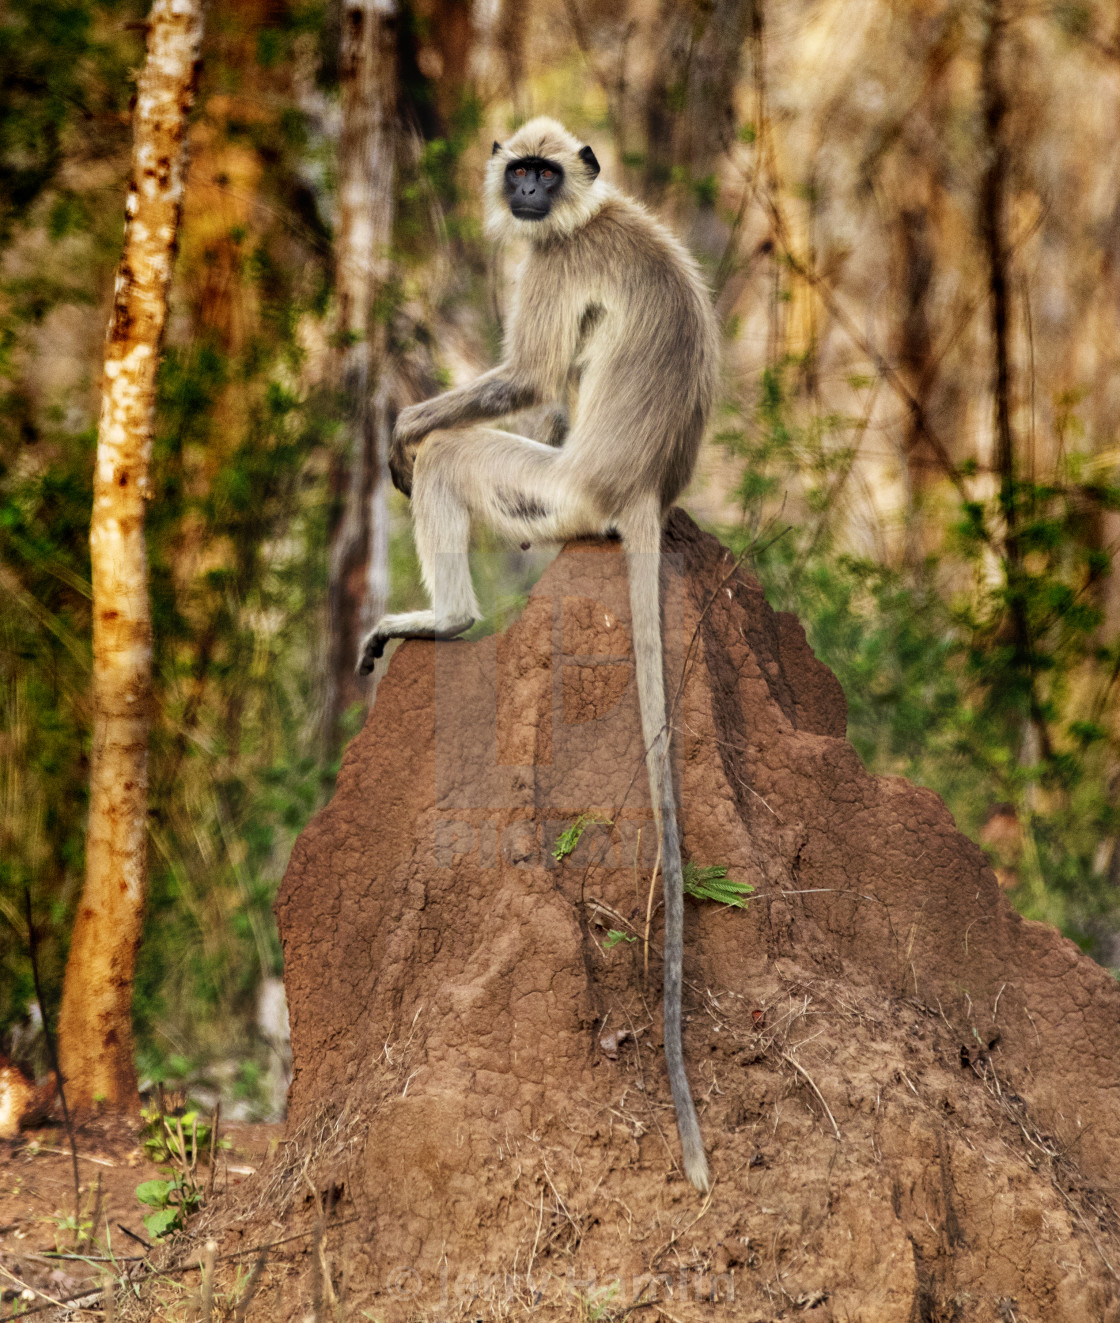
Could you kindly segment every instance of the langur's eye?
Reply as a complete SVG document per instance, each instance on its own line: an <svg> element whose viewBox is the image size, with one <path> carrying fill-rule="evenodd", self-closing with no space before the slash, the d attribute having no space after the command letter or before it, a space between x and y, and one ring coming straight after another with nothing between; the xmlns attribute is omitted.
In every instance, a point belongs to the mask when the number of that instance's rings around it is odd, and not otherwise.
<svg viewBox="0 0 1120 1323"><path fill-rule="evenodd" d="M548 169L546 169L541 172L542 178L547 179L552 179L554 176L554 172Z"/></svg>
<svg viewBox="0 0 1120 1323"><path fill-rule="evenodd" d="M517 177L524 177L526 173L525 169L518 167L514 172Z"/></svg>

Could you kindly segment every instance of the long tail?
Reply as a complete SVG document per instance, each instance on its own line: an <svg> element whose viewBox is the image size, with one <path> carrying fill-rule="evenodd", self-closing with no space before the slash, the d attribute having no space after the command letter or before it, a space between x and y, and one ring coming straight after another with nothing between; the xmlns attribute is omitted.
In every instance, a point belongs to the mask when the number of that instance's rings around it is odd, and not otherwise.
<svg viewBox="0 0 1120 1323"><path fill-rule="evenodd" d="M669 729L666 717L663 672L660 597L661 520L659 507L655 505L631 517L621 531L628 562L633 638L643 732L653 805L660 829L665 915L664 965L664 1045L686 1176L696 1188L705 1193L711 1185L700 1129L684 1065L681 1037L681 1004L683 961L683 879L672 775L669 760Z"/></svg>

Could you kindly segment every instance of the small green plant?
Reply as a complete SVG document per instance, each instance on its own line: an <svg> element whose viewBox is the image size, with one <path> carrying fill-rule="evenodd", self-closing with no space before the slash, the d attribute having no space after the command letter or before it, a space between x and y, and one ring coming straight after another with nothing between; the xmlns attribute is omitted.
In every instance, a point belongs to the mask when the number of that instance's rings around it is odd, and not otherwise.
<svg viewBox="0 0 1120 1323"><path fill-rule="evenodd" d="M579 1297L581 1323L600 1323L613 1317L609 1307L620 1289L617 1281L610 1285L599 1288Z"/></svg>
<svg viewBox="0 0 1120 1323"><path fill-rule="evenodd" d="M140 1202L153 1208L154 1212L145 1216L143 1220L148 1232L155 1240L185 1226L186 1219L201 1206L201 1194L191 1175L173 1171L167 1179L155 1179L141 1183L136 1190L136 1195Z"/></svg>
<svg viewBox="0 0 1120 1323"><path fill-rule="evenodd" d="M636 936L624 932L616 929L609 929L603 943L602 943L604 950L611 950L621 942L633 943L637 941Z"/></svg>
<svg viewBox="0 0 1120 1323"><path fill-rule="evenodd" d="M183 1170L193 1170L200 1158L204 1161L208 1161L212 1138L212 1123L201 1120L197 1110L189 1110L181 1116L168 1115L161 1112L158 1106L152 1105L143 1109L141 1114L144 1124L141 1143L150 1161L157 1164L169 1163ZM229 1148L229 1140L218 1140L215 1147Z"/></svg>
<svg viewBox="0 0 1120 1323"><path fill-rule="evenodd" d="M738 908L746 908L748 898L755 889L750 884L739 882L728 877L728 868L724 866L712 866L702 867L690 862L683 869L683 881L685 893L699 900L707 900Z"/></svg>
<svg viewBox="0 0 1120 1323"><path fill-rule="evenodd" d="M35 1219L55 1227L55 1251L61 1254L81 1254L84 1246L93 1244L95 1232L102 1219L103 1192L100 1179L95 1179L91 1185L83 1188L74 1208L65 1213L57 1209L51 1216ZM18 1196L21 1187L18 1181L13 1193ZM31 1148L32 1153L36 1151L37 1146Z"/></svg>
<svg viewBox="0 0 1120 1323"><path fill-rule="evenodd" d="M137 1199L156 1210L143 1219L152 1238L158 1239L185 1226L186 1220L202 1204L202 1193L195 1175L200 1159L209 1162L217 1148L229 1148L229 1141L216 1139L213 1123L200 1120L199 1112L192 1110L181 1116L166 1115L157 1105L151 1105L142 1111L145 1127L141 1143L150 1160L167 1166L164 1179L154 1179L142 1183L136 1190Z"/></svg>
<svg viewBox="0 0 1120 1323"><path fill-rule="evenodd" d="M598 825L613 826L612 820L604 818L592 813L582 813L559 835L551 853L558 863L575 851L585 830L590 826Z"/></svg>
<svg viewBox="0 0 1120 1323"><path fill-rule="evenodd" d="M64 1214L59 1211L46 1220L53 1224L57 1231L55 1247L58 1252L70 1249L76 1244L80 1245L90 1238L93 1228L92 1216L84 1208L80 1219L76 1219L74 1213Z"/></svg>

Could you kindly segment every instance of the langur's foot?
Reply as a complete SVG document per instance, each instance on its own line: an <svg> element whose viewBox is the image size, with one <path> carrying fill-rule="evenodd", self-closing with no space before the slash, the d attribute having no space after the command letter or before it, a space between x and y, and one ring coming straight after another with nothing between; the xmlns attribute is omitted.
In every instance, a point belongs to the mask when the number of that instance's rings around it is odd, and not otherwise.
<svg viewBox="0 0 1120 1323"><path fill-rule="evenodd" d="M366 638L361 647L357 669L357 675L362 678L369 675L374 671L376 662L383 655L385 647L391 636L382 634L375 628Z"/></svg>
<svg viewBox="0 0 1120 1323"><path fill-rule="evenodd" d="M372 673L388 642L394 638L419 638L446 641L456 638L470 628L476 621L476 616L469 614L437 622L432 612L426 611L399 615L390 615L382 618L361 644L356 674L361 678Z"/></svg>

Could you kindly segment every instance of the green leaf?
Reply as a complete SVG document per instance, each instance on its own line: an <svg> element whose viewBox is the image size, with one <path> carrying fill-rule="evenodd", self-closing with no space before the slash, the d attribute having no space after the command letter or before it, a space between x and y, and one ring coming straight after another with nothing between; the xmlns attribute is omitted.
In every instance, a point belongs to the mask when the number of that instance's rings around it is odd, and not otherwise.
<svg viewBox="0 0 1120 1323"><path fill-rule="evenodd" d="M178 1218L178 1210L171 1208L165 1208L147 1216L143 1220L150 1235L155 1239L161 1238L176 1226Z"/></svg>
<svg viewBox="0 0 1120 1323"><path fill-rule="evenodd" d="M637 940L636 936L624 932L620 930L612 929L608 931L603 943L604 950L611 950L621 942L633 943Z"/></svg>
<svg viewBox="0 0 1120 1323"><path fill-rule="evenodd" d="M136 1196L140 1202L156 1208L164 1208L167 1204L170 1192L175 1187L175 1182L167 1180L149 1180L139 1185L136 1190Z"/></svg>

